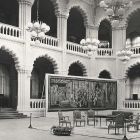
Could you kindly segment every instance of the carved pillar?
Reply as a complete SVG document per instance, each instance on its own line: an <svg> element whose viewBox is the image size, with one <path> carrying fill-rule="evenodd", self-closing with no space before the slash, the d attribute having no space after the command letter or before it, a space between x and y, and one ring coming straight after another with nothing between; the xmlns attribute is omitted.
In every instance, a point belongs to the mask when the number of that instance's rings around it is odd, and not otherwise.
<svg viewBox="0 0 140 140"><path fill-rule="evenodd" d="M93 25L86 25L86 38L94 38L98 39L98 27Z"/></svg>
<svg viewBox="0 0 140 140"><path fill-rule="evenodd" d="M97 63L96 65L97 61L96 63L95 58L97 55L97 51L95 51L94 54L92 54L89 58L89 66L88 70L89 68L88 72L88 76L91 77L97 77L96 70L97 72L96 67L97 69ZM93 38L98 39L98 27L96 26L87 25L86 28L86 38Z"/></svg>
<svg viewBox="0 0 140 140"><path fill-rule="evenodd" d="M26 27L29 22L31 22L31 8L34 2L34 0L18 0L19 4L19 26L22 30L23 31L22 34L22 38L25 39L26 39Z"/></svg>
<svg viewBox="0 0 140 140"><path fill-rule="evenodd" d="M124 80L127 80L123 77L125 77L125 64L120 61L117 57L116 55L116 67L115 71L116 73L115 75L117 79L121 79L118 82L118 97L117 95L118 99L117 101L118 107L118 109L122 109L124 107L123 104L123 103L125 100L126 94L125 96L126 92L125 83L126 81ZM124 48L125 48L126 40L126 27L124 26L122 27L117 27L112 29L112 45L114 54L115 56L116 52Z"/></svg>
<svg viewBox="0 0 140 140"><path fill-rule="evenodd" d="M117 84L118 82L117 89L117 109L122 109L126 106L124 106L125 96L125 89L126 79L125 78L123 79L118 80Z"/></svg>
<svg viewBox="0 0 140 140"><path fill-rule="evenodd" d="M124 26L122 27L113 28L112 33L112 43L114 55L116 54L116 52L124 48L125 48L126 40L126 27ZM115 74L117 79L120 79L124 77L125 64L120 61L117 57L116 55L116 74Z"/></svg>
<svg viewBox="0 0 140 140"><path fill-rule="evenodd" d="M118 51L119 50L124 48L126 43L126 26L121 26L123 27L117 27L112 29L112 44L114 52L114 53Z"/></svg>
<svg viewBox="0 0 140 140"><path fill-rule="evenodd" d="M17 110L21 112L25 112L23 113L28 115L28 112L30 108L30 83L31 71L27 71L27 70L20 69L19 71L18 69L18 101Z"/></svg>
<svg viewBox="0 0 140 140"><path fill-rule="evenodd" d="M58 14L57 17L57 37L59 41L59 47L61 47L63 51L62 54L62 68L61 73L62 75L66 75L67 74L66 67L66 51L67 37L67 20L68 16L60 14Z"/></svg>

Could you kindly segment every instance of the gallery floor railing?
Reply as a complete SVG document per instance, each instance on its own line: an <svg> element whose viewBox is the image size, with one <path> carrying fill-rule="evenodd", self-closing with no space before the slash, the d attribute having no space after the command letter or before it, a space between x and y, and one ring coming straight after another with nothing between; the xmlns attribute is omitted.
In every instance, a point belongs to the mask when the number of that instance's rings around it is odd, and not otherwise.
<svg viewBox="0 0 140 140"><path fill-rule="evenodd" d="M140 100L125 100L123 103L123 107L129 109L140 109Z"/></svg>

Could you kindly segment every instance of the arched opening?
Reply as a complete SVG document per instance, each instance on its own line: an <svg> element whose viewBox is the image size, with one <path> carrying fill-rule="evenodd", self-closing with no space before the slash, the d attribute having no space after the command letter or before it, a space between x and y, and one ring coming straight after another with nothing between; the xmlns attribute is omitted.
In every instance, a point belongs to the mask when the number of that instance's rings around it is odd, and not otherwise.
<svg viewBox="0 0 140 140"><path fill-rule="evenodd" d="M39 7L38 11L39 17L39 21L41 21L45 23L50 26L50 30L47 34L51 36L56 37L57 35L57 19L55 15L55 10L53 4L50 0L40 0L38 1L39 3ZM31 15L32 22L37 20L37 0L35 0L34 5L33 3Z"/></svg>
<svg viewBox="0 0 140 140"><path fill-rule="evenodd" d="M105 19L102 21L101 22L99 26L98 39L102 42L104 43L100 43L102 44L98 47L103 48L112 48L112 27L110 23L107 19ZM108 44L109 42L109 46Z"/></svg>
<svg viewBox="0 0 140 140"><path fill-rule="evenodd" d="M140 25L140 9L139 9L133 13L129 18L128 21L128 25L126 31L126 38L129 38L132 42L133 40L134 39L137 37L140 37L140 27L139 29Z"/></svg>
<svg viewBox="0 0 140 140"><path fill-rule="evenodd" d="M77 63L73 63L69 68L69 70L68 75L79 76L84 76L84 73L82 67Z"/></svg>
<svg viewBox="0 0 140 140"><path fill-rule="evenodd" d="M1 0L0 3L0 22L3 23L15 26L18 26L18 20L19 6L17 0Z"/></svg>
<svg viewBox="0 0 140 140"><path fill-rule="evenodd" d="M140 99L140 65L139 63L137 64L132 66L128 69L127 73L127 77L128 79L126 85L126 94L128 95L126 95L128 99L136 100Z"/></svg>
<svg viewBox="0 0 140 140"><path fill-rule="evenodd" d="M85 38L86 34L86 32L84 24L84 20L81 13L80 12L77 8L73 8L70 10L69 17L67 23L67 40L75 43L80 43L81 39Z"/></svg>
<svg viewBox="0 0 140 140"><path fill-rule="evenodd" d="M104 70L99 73L99 78L111 79L111 75L110 74L107 70Z"/></svg>
<svg viewBox="0 0 140 140"><path fill-rule="evenodd" d="M44 98L45 96L45 89L44 85L45 87L44 82L46 72L47 73L54 74L54 67L52 63L49 59L44 57L41 57L35 60L37 61L34 62L34 66L31 75L32 73L31 78L31 84L30 91L31 95L30 96L31 98L35 98L39 99L40 98Z"/></svg>
<svg viewBox="0 0 140 140"><path fill-rule="evenodd" d="M15 63L14 60L10 54L4 50L0 49L0 106L3 108L16 108L17 106L17 84L18 86L17 81L17 72L15 67Z"/></svg>

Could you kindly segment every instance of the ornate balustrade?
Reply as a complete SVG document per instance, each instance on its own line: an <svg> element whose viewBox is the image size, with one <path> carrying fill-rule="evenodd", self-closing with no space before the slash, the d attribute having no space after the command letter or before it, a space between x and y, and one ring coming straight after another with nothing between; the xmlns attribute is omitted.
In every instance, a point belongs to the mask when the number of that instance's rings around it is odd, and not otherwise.
<svg viewBox="0 0 140 140"><path fill-rule="evenodd" d="M88 53L84 50L82 45L75 43L74 43L67 41L67 45L65 46L67 46L67 50L74 51L72 52L77 52L86 54Z"/></svg>
<svg viewBox="0 0 140 140"><path fill-rule="evenodd" d="M113 49L109 48L104 49L106 48L98 48L97 53L98 56L113 56Z"/></svg>
<svg viewBox="0 0 140 140"><path fill-rule="evenodd" d="M0 23L0 34L6 35L18 38L21 38L21 29L17 27L9 25L2 23Z"/></svg>
<svg viewBox="0 0 140 140"><path fill-rule="evenodd" d="M134 54L140 54L140 45L139 47L135 47L131 48L131 50L133 53Z"/></svg>
<svg viewBox="0 0 140 140"><path fill-rule="evenodd" d="M125 100L123 103L123 107L129 109L140 109L140 100Z"/></svg>
<svg viewBox="0 0 140 140"><path fill-rule="evenodd" d="M51 46L58 47L58 39L54 37L48 36L46 35L44 39L42 40L41 41L42 44L45 44ZM35 39L32 39L32 41L35 41Z"/></svg>
<svg viewBox="0 0 140 140"><path fill-rule="evenodd" d="M35 109L41 109L45 108L46 104L46 100L44 99L30 99L30 108Z"/></svg>

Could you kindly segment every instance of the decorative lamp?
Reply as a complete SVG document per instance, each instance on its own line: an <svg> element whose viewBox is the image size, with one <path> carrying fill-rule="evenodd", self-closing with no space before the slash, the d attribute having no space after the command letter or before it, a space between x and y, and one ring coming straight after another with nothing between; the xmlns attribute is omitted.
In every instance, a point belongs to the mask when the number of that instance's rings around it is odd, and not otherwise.
<svg viewBox="0 0 140 140"><path fill-rule="evenodd" d="M37 21L32 23L28 23L27 28L26 27L27 31L31 32L31 38L35 40L35 43L40 43L41 40L45 38L45 33L49 31L50 29L50 27L44 23L39 21L39 16L38 12L39 8L39 0L37 0Z"/></svg>
<svg viewBox="0 0 140 140"><path fill-rule="evenodd" d="M124 63L128 62L130 60L131 56L133 53L131 50L132 49L126 48L124 49L123 49L117 52L116 54L120 60Z"/></svg>
<svg viewBox="0 0 140 140"><path fill-rule="evenodd" d="M84 51L85 49L90 57L97 49L100 42L98 39L93 39L95 38L92 39L88 38L86 39L82 39L80 42L81 45L84 46Z"/></svg>
<svg viewBox="0 0 140 140"><path fill-rule="evenodd" d="M99 4L101 8L104 8L106 12L106 13L108 16L112 24L112 26L118 26L118 24L123 18L123 16L125 12L125 10L130 8L130 6L131 8L133 4L131 0L101 0Z"/></svg>

